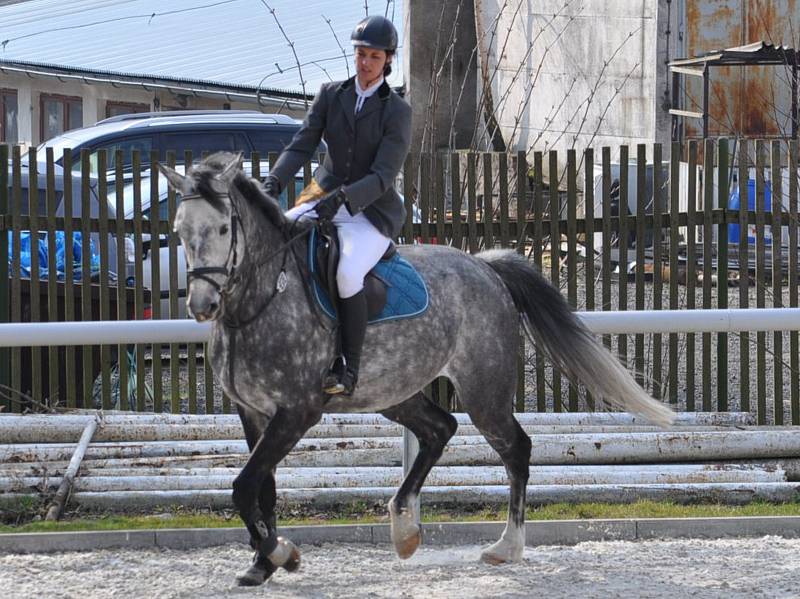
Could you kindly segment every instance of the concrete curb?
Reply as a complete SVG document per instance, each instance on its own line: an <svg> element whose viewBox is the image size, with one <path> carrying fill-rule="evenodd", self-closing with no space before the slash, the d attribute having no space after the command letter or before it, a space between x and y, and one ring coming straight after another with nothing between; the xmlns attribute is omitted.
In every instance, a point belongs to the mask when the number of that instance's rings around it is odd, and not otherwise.
<svg viewBox="0 0 800 599"><path fill-rule="evenodd" d="M702 538L706 539L771 536L800 538L800 516L775 517L690 518L528 521L526 529L527 546L568 545L593 541L630 541L660 539ZM248 537L245 528L219 528L215 529L174 529L0 534L0 554L19 553L45 553L67 551L88 551L113 548L164 548L180 550L234 543L247 543ZM345 543L386 544L390 542L388 523L363 525L304 526L282 527L279 532L298 544ZM451 545L488 543L498 539L505 525L501 522L479 522L475 523L437 523L423 525L423 545Z"/></svg>

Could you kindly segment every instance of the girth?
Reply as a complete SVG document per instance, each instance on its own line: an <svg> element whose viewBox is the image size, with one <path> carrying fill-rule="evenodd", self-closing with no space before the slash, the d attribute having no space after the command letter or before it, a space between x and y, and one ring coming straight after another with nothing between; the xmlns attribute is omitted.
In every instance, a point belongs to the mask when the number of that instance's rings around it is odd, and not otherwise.
<svg viewBox="0 0 800 599"><path fill-rule="evenodd" d="M338 304L339 295L336 276L339 258L339 246L338 237L335 226L331 223L321 223L318 227L318 233L315 251L315 277L322 288L326 290L334 307ZM387 284L372 270L365 276L364 287L368 308L368 318L372 319L380 315L387 301ZM383 255L380 261L389 260L397 253L395 244L391 241L389 247Z"/></svg>

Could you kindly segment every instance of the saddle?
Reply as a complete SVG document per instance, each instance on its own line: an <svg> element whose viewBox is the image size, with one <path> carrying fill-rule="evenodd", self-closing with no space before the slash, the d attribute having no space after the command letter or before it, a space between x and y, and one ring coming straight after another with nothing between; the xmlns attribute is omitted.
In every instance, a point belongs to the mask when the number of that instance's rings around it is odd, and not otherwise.
<svg viewBox="0 0 800 599"><path fill-rule="evenodd" d="M315 263L313 271L317 283L327 294L334 306L338 304L339 297L336 276L339 258L339 242L335 227L331 222L318 224L314 256ZM387 293L388 283L376 272L377 266L366 275L364 282L364 291L367 299L368 319L372 320L378 317L383 311L387 301ZM380 262L386 262L390 260L398 253L394 242L390 242L389 247L381 258Z"/></svg>

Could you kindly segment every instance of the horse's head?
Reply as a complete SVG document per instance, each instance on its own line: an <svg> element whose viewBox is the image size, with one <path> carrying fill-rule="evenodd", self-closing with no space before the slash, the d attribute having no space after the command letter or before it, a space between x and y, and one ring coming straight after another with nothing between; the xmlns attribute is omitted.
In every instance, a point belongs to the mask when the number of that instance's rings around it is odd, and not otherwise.
<svg viewBox="0 0 800 599"><path fill-rule="evenodd" d="M220 316L223 296L230 279L234 274L245 253L245 236L241 233L242 221L236 204L232 201L229 191L232 182L241 171L242 163L242 154L216 153L207 158L184 175L167 166L159 165L160 170L166 177L171 187L183 197L178 207L172 229L180 236L188 264L188 284L187 307L197 321L212 320Z"/></svg>

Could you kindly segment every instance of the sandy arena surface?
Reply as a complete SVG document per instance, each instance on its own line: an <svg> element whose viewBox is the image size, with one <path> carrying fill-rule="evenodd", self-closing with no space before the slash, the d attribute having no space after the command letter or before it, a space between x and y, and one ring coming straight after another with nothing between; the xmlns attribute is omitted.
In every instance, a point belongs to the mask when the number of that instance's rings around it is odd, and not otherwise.
<svg viewBox="0 0 800 599"><path fill-rule="evenodd" d="M281 569L264 587L237 588L233 578L248 562L251 553L244 545L233 545L189 551L153 550L106 550L89 553L67 553L48 555L0 555L0 591L5 598L92 598L96 597L175 598L250 597L303 598L482 598L486 597L611 598L701 597L706 598L779 598L800 597L797 576L800 563L800 540L767 537L754 539L582 543L576 546L527 548L521 564L494 567L478 563L479 546L421 548L412 559L400 562L388 546L340 545L304 546L301 570L291 575Z"/></svg>

